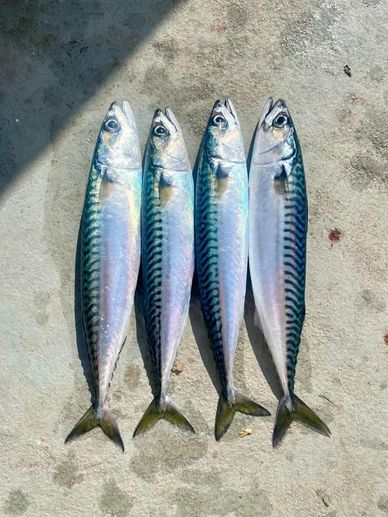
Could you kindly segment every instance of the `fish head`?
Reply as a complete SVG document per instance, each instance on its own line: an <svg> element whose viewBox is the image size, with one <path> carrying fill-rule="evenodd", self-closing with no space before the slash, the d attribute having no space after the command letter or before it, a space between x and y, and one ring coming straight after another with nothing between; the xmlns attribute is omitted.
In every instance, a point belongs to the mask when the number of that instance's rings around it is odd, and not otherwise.
<svg viewBox="0 0 388 517"><path fill-rule="evenodd" d="M174 114L171 109L167 108L164 110L158 109L155 113L152 122L148 143L148 148L147 152L150 163L155 167L176 171L190 171L190 163L182 131L178 122Z"/></svg>
<svg viewBox="0 0 388 517"><path fill-rule="evenodd" d="M205 134L204 141L204 146L206 151L210 157L220 159L224 161L234 162L238 163L245 162L244 146L241 131L239 120L233 104L229 98L224 100L217 100L211 113Z"/></svg>
<svg viewBox="0 0 388 517"><path fill-rule="evenodd" d="M107 112L102 124L97 142L96 152L98 163L112 167L131 169L137 169L141 168L141 155L139 142L135 120L130 104L124 100L121 105L116 101L112 103Z"/></svg>
<svg viewBox="0 0 388 517"><path fill-rule="evenodd" d="M266 103L257 126L253 151L253 159L254 163L263 165L270 164L289 159L293 157L295 153L297 144L296 135L292 120L288 109L285 103L281 98L274 103L272 98L269 98Z"/></svg>

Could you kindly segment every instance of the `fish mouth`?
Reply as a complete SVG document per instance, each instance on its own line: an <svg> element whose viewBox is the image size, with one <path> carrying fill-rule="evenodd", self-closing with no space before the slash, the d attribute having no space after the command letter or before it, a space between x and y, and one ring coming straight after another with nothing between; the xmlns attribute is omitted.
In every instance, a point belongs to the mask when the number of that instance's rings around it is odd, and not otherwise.
<svg viewBox="0 0 388 517"><path fill-rule="evenodd" d="M174 114L170 108L166 107L164 111L160 108L156 110L153 117L152 128L153 129L159 125L163 125L167 129L169 133L182 133L180 126Z"/></svg>
<svg viewBox="0 0 388 517"><path fill-rule="evenodd" d="M275 103L272 97L269 97L266 102L262 111L258 124L258 128L264 125L269 126L271 125L274 118L281 112L285 112L289 116L287 105L283 99L278 99Z"/></svg>
<svg viewBox="0 0 388 517"><path fill-rule="evenodd" d="M221 112L224 110L225 106L225 101L218 99L214 104L212 109L211 116L215 114L216 113Z"/></svg>
<svg viewBox="0 0 388 517"><path fill-rule="evenodd" d="M233 117L237 125L238 127L239 125L239 121L235 107L231 99L230 98L226 98L225 101L225 106Z"/></svg>
<svg viewBox="0 0 388 517"><path fill-rule="evenodd" d="M266 101L259 120L258 127L262 126L268 116L272 110L273 106L273 98L271 97L269 97Z"/></svg>
<svg viewBox="0 0 388 517"><path fill-rule="evenodd" d="M127 100L123 100L122 103L122 109L128 119L131 119L133 116L133 112L130 104Z"/></svg>
<svg viewBox="0 0 388 517"><path fill-rule="evenodd" d="M212 119L216 115L221 113L229 122L234 122L239 127L239 121L236 110L233 103L230 98L225 98L224 100L218 99L215 103L212 110L211 117Z"/></svg>
<svg viewBox="0 0 388 517"><path fill-rule="evenodd" d="M178 121L173 112L169 107L166 107L165 112L165 114L166 116L173 125L175 128L177 132L182 133L182 131Z"/></svg>
<svg viewBox="0 0 388 517"><path fill-rule="evenodd" d="M111 104L108 111L113 113L122 112L122 113L128 121L133 123L134 121L134 114L130 104L127 100L123 100L122 102L119 102L115 100Z"/></svg>

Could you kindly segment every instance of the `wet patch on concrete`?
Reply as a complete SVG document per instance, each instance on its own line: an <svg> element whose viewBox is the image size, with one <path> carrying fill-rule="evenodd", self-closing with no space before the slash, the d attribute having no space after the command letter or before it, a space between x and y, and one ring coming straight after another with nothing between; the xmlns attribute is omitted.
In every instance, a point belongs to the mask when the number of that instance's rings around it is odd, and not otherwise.
<svg viewBox="0 0 388 517"><path fill-rule="evenodd" d="M385 515L388 515L388 494L380 497L377 503L377 508L383 512L384 512Z"/></svg>
<svg viewBox="0 0 388 517"><path fill-rule="evenodd" d="M375 7L382 3L382 0L361 0L364 5L368 7Z"/></svg>
<svg viewBox="0 0 388 517"><path fill-rule="evenodd" d="M379 65L375 65L369 70L368 74L367 74L369 78L378 83L382 82L383 81L385 76L385 72L383 67Z"/></svg>
<svg viewBox="0 0 388 517"><path fill-rule="evenodd" d="M209 490L208 487L202 489L196 488L179 488L175 493L174 499L177 503L177 509L175 515L179 516L183 515L187 516L208 515L216 516L233 515L243 515L247 517L263 517L272 515L273 508L269 498L265 491L252 485L248 491L239 491L227 489Z"/></svg>
<svg viewBox="0 0 388 517"><path fill-rule="evenodd" d="M27 510L30 504L28 496L21 489L15 489L10 491L6 500L3 507L4 514L10 516L16 516L23 515Z"/></svg>
<svg viewBox="0 0 388 517"><path fill-rule="evenodd" d="M127 392L127 390L134 391L139 385L139 384L142 373L139 367L137 366L128 366L125 371L124 376L124 387Z"/></svg>
<svg viewBox="0 0 388 517"><path fill-rule="evenodd" d="M385 109L376 110L376 106L366 106L365 115L359 117L359 126L356 131L356 135L357 139L366 144L376 153L376 159L382 158L386 159L388 156L388 142L385 135L388 133L388 121ZM384 163L382 162L380 174L377 176L383 176L388 183L388 174Z"/></svg>
<svg viewBox="0 0 388 517"><path fill-rule="evenodd" d="M157 481L157 474L160 472L171 472L193 464L206 455L208 448L209 437L196 434L196 435L174 429L171 424L161 421L156 424L158 427L151 430L144 436L139 436L134 439L134 445L136 452L131 461L131 470L139 477L147 481L153 482ZM152 449L147 446L147 441L152 442Z"/></svg>
<svg viewBox="0 0 388 517"><path fill-rule="evenodd" d="M158 41L154 41L152 44L153 48L156 50L157 54L161 55L164 60L165 60L167 64L171 64L173 61L177 60L180 54L180 49L177 41L173 38L168 38L170 39L166 39Z"/></svg>
<svg viewBox="0 0 388 517"><path fill-rule="evenodd" d="M295 456L294 458L294 454L290 453L286 453L285 456L285 458L288 462L293 463Z"/></svg>
<svg viewBox="0 0 388 517"><path fill-rule="evenodd" d="M78 465L75 459L75 455L73 451L70 451L65 459L60 462L55 468L55 471L53 475L53 482L62 488L70 489L76 484L82 482L84 476L78 472Z"/></svg>
<svg viewBox="0 0 388 517"><path fill-rule="evenodd" d="M350 162L352 169L347 176L353 188L358 191L361 191L369 187L376 186L388 185L388 176L385 170L385 166L384 162L367 154L358 154L352 158Z"/></svg>
<svg viewBox="0 0 388 517"><path fill-rule="evenodd" d="M226 10L226 16L229 26L234 29L241 29L245 27L248 22L249 18L249 12L246 6L247 2L241 2L231 1L233 2L228 2L228 6Z"/></svg>
<svg viewBox="0 0 388 517"><path fill-rule="evenodd" d="M333 36L331 29L334 24L340 17L340 12L334 4L326 1L321 1L318 6L313 6L313 9L306 12L298 19L287 28L283 32L282 40L281 44L286 54L293 55L297 53L303 52L311 46L318 46L325 42L332 42Z"/></svg>
<svg viewBox="0 0 388 517"><path fill-rule="evenodd" d="M386 304L384 300L380 297L371 289L363 289L360 294L362 302L362 304L367 306L377 312L382 312L386 309Z"/></svg>
<svg viewBox="0 0 388 517"><path fill-rule="evenodd" d="M125 491L121 490L113 480L108 481L110 482L104 483L102 496L100 498L99 503L99 507L102 513L102 515L114 517L125 517L129 515L129 513L132 508L134 503L134 499L128 495Z"/></svg>

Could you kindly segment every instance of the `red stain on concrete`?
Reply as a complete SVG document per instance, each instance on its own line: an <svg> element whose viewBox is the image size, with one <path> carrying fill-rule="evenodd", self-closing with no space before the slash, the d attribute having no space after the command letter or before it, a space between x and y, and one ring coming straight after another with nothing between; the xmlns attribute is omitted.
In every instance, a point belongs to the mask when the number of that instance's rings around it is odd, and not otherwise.
<svg viewBox="0 0 388 517"><path fill-rule="evenodd" d="M220 26L212 26L210 29L211 32L216 33L223 33L227 31L228 29L228 27L224 25Z"/></svg>
<svg viewBox="0 0 388 517"><path fill-rule="evenodd" d="M340 229L336 228L330 230L328 235L329 239L331 242L331 247L333 247L334 243L339 242L342 236L342 232Z"/></svg>

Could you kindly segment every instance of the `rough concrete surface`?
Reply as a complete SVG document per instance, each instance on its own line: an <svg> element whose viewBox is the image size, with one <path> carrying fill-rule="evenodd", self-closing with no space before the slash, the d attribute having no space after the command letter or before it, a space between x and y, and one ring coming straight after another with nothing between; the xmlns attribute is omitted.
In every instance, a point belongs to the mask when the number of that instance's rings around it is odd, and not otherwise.
<svg viewBox="0 0 388 517"><path fill-rule="evenodd" d="M387 238L388 232L387 115L387 5L383 0L195 1L5 0L0 4L1 198L0 298L1 422L0 515L9 516L202 516L382 516L388 514L387 454L388 320ZM212 438L217 395L199 352L208 346L198 303L195 297L179 354L184 370L172 378L172 394L197 429L197 435L187 435L162 421L148 434L133 440L131 434L152 397L138 344L145 338L140 303L113 380L109 397L126 445L124 455L97 429L67 446L63 440L89 404L90 397L77 350L74 309L74 277L76 241L89 165L98 129L110 101L127 97L134 107L143 146L154 108L171 105L181 122L193 163L210 108L217 97L231 96L239 110L247 149L264 100L269 94L287 99L302 144L309 194L307 313L297 371L296 391L329 425L333 433L330 440L294 424L278 451L270 448L274 416L264 420L238 415L220 444ZM274 386L274 371L261 337L252 325L252 304L250 300L239 343L235 369L235 385L276 414L276 399L265 377ZM245 426L253 429L251 436L237 435Z"/></svg>

